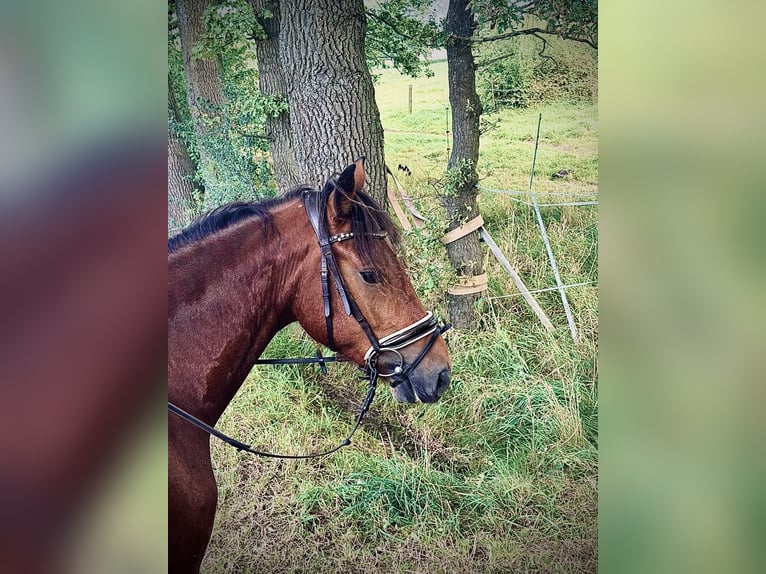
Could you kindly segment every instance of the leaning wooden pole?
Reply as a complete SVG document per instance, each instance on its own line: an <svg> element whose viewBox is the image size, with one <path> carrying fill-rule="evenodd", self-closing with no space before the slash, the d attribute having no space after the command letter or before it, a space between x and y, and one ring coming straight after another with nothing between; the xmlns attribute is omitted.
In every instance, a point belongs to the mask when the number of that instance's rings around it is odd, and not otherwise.
<svg viewBox="0 0 766 574"><path fill-rule="evenodd" d="M389 167L386 166L386 173L391 176L396 186L400 196L406 207L413 219L415 227L421 227L425 224L425 219L419 211L415 207L411 199L407 194L402 185ZM398 207L401 212L401 207L398 202L398 199L393 195L393 191L389 187L388 194L389 200L392 204L397 215L402 220L396 207ZM405 229L409 229L408 225L403 225ZM404 212L402 210L402 216L404 216Z"/></svg>
<svg viewBox="0 0 766 574"><path fill-rule="evenodd" d="M405 231L409 231L412 227L403 210L397 198L394 194L392 189L389 185L387 188L387 199L402 227ZM386 171L394 180L398 187L398 182L389 167L386 165Z"/></svg>
<svg viewBox="0 0 766 574"><path fill-rule="evenodd" d="M482 226L480 229L481 236L492 252L508 273L521 294L541 321L541 322L548 331L553 331L555 327L539 304L530 292L519 275L508 260L504 255L486 229Z"/></svg>

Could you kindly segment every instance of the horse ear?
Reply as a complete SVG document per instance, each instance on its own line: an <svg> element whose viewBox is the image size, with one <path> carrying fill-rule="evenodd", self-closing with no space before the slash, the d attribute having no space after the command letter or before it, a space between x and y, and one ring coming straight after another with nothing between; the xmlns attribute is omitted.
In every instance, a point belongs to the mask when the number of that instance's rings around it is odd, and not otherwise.
<svg viewBox="0 0 766 574"><path fill-rule="evenodd" d="M357 192L361 191L365 184L366 174L364 167L365 156L361 156L355 163L346 167L338 178L338 187L333 194L334 199L333 204L336 219L345 219L350 216L353 203Z"/></svg>

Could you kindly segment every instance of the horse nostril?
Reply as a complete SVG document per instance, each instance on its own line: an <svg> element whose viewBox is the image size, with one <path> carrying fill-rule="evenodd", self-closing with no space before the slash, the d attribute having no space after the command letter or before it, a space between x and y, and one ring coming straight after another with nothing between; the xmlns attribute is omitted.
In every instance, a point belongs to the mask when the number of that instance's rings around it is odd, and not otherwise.
<svg viewBox="0 0 766 574"><path fill-rule="evenodd" d="M440 372L438 377L437 386L437 395L440 396L445 392L449 385L450 381L450 373L449 369L445 369Z"/></svg>

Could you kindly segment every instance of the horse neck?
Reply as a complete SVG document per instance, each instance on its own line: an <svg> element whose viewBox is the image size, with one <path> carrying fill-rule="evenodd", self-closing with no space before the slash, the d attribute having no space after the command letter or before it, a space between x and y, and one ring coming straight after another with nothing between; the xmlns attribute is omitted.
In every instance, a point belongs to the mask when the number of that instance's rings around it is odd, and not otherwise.
<svg viewBox="0 0 766 574"><path fill-rule="evenodd" d="M168 381L169 401L212 424L216 422L243 382L255 362L275 334L294 319L292 305L300 279L299 266L305 261L312 242L295 240L302 233L312 233L300 200L274 208L274 231L257 218L249 219L169 258Z"/></svg>

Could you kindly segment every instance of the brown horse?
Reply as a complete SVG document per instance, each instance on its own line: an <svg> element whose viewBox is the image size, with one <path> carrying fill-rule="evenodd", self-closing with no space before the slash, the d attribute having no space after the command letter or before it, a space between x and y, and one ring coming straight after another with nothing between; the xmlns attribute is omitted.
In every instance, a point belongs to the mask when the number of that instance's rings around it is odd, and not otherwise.
<svg viewBox="0 0 766 574"><path fill-rule="evenodd" d="M399 235L387 214L364 192L365 174L362 158L345 169L337 180L330 180L320 193L301 187L277 199L258 204L242 203L218 208L169 241L168 348L168 400L208 424L215 424L272 337L287 324L297 321L313 339L338 351L345 359L389 375L395 400L406 402L435 402L448 387L451 367L445 343L433 327L428 340L420 327L432 324L394 252ZM171 572L198 572L212 530L218 493L211 465L208 434L171 413L168 424L169 456L169 556ZM320 288L323 267L329 278L326 291Z"/></svg>

